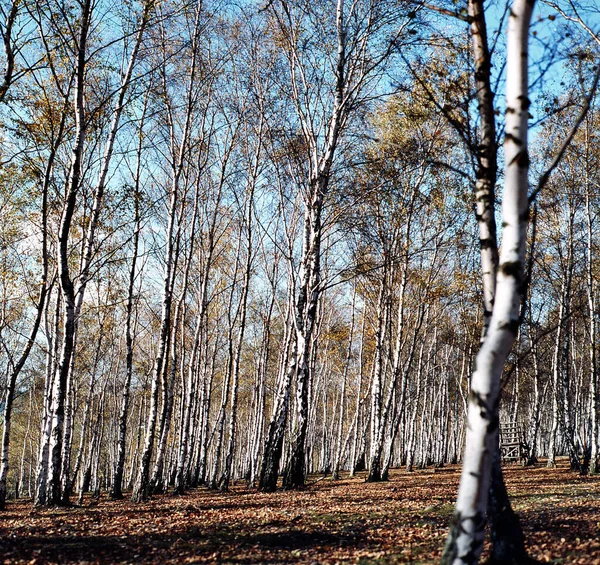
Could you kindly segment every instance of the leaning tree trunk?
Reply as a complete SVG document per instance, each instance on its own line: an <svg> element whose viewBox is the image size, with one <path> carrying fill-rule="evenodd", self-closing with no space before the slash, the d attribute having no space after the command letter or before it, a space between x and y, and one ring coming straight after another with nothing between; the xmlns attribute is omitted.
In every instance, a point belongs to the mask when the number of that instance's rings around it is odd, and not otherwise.
<svg viewBox="0 0 600 565"><path fill-rule="evenodd" d="M62 140L66 121L66 112L63 111L57 134L57 138L51 149L45 169L42 185L41 225L42 247L42 278L39 297L36 309L36 313L29 337L8 379L5 391L3 423L2 446L0 474L0 509L4 508L6 496L6 484L9 461L8 457L10 440L11 417L16 381L27 360L35 342L37 335L46 307L53 284L48 280L49 272L48 239L48 190L50 183L56 155L59 145ZM19 3L15 2L9 18L16 17L16 8ZM51 346L47 354L51 356ZM48 377L54 374L51 370ZM9 48L7 44L7 54Z"/></svg>
<svg viewBox="0 0 600 565"><path fill-rule="evenodd" d="M251 447L247 456L249 461L249 483L253 486L256 482L259 469L260 452L261 452L265 421L266 376L270 358L271 330L271 323L276 297L276 283L273 282L273 289L267 311L263 321L263 333L261 343L260 354L256 373L255 396L256 401L253 421L253 425L248 429L252 430ZM272 282L275 281L275 275L277 268L277 264L274 260L272 270Z"/></svg>
<svg viewBox="0 0 600 565"><path fill-rule="evenodd" d="M492 472L487 511L490 529L491 555L488 565L497 564L497 565L520 564L526 563L528 558L525 548L524 536L518 516L512 509L503 480L500 456L499 444L497 443L494 455L494 461L492 467Z"/></svg>
<svg viewBox="0 0 600 565"><path fill-rule="evenodd" d="M388 393L382 414L372 419L371 442L368 482L375 482L388 479L384 461L384 442L391 450L397 429L393 423L389 427L390 421L399 420L403 415L403 399L405 394L408 375L414 354L417 336L422 323L424 310L420 308L419 320L414 330L412 343L407 361L404 367L402 361L402 352L405 342L405 305L410 255L412 221L417 190L413 190L411 196L405 229L404 242L405 248L403 260L396 318L396 336L392 356L391 376ZM403 375L400 407L398 405L398 381ZM394 278L393 263L390 268L390 280ZM382 382L373 381L381 388L380 395L383 391ZM384 336L387 328L385 322L382 329ZM388 434L387 442L384 437ZM380 358L377 363L382 364ZM377 407L380 413L381 408Z"/></svg>
<svg viewBox="0 0 600 565"><path fill-rule="evenodd" d="M525 463L527 466L534 465L537 461L537 447L541 421L543 400L545 396L545 392L550 384L550 380L548 380L543 390L541 390L541 379L539 365L539 354L536 341L531 334L532 327L530 327L529 332L530 347L532 355L533 373L533 404L530 411L529 424L529 433L527 442L528 448L527 458Z"/></svg>
<svg viewBox="0 0 600 565"><path fill-rule="evenodd" d="M480 253L482 272L484 319L481 343L486 339L495 299L498 264L499 260L495 216L495 186L497 178L497 143L494 98L491 82L492 61L487 38L487 27L483 0L468 0L468 11L470 22L471 39L480 124L479 144L477 148L476 195L476 215L480 239ZM520 523L511 508L501 470L499 457L494 457L492 464L494 468L490 494L493 499L503 501L505 506L488 505L488 514L492 530L503 521L512 520L511 525L491 532L492 550L496 557L502 553L507 560L525 553L524 545L517 547L514 537L505 540L503 536L512 530L520 532ZM500 515L495 515L501 508L506 508ZM513 556L505 550L514 551Z"/></svg>
<svg viewBox="0 0 600 565"><path fill-rule="evenodd" d="M161 326L158 350L152 382L149 415L140 467L132 498L133 502L147 499L150 493L150 468L154 447L158 414L159 383L167 375L169 340L171 330L173 293L175 284L177 261L176 246L179 240L179 227L176 235L175 228L180 197L180 180L186 164L190 142L195 96L194 86L196 79L199 56L199 42L201 11L199 3L196 11L191 48L191 59L188 70L183 124L179 140L176 134L177 128L174 122L173 110L168 96L165 97L165 112L169 129L171 154L171 187L169 193L169 215L167 231L161 318ZM162 67L163 93L168 93L167 78ZM165 413L163 409L161 425L165 425ZM185 206L185 198L181 197L181 206ZM165 395L164 402L168 402L168 395ZM163 386L163 390L169 388Z"/></svg>
<svg viewBox="0 0 600 565"><path fill-rule="evenodd" d="M570 339L563 339L562 356L563 363L562 365L561 400L563 435L567 440L571 469L581 472L582 466L578 454L578 450L575 444L575 431L572 419L571 386L571 360L573 347ZM569 201L569 216L568 239L567 243L568 249L566 260L566 278L565 315L566 326L565 336L574 336L573 322L571 318L573 294L572 287L574 267L575 242L574 231L576 207Z"/></svg>
<svg viewBox="0 0 600 565"><path fill-rule="evenodd" d="M568 340L564 339L568 314L568 305L570 289L569 274L569 266L567 265L561 284L559 308L556 333L554 343L552 362L552 382L553 386L552 409L552 421L548 454L547 467L556 467L557 437L559 427L564 428L565 418L561 410L564 406L561 394L564 390L565 383L568 388L569 379L568 374L569 370L568 363ZM563 428L563 436L567 435L567 430ZM563 417L561 423L561 413Z"/></svg>
<svg viewBox="0 0 600 565"><path fill-rule="evenodd" d="M186 298L188 289L189 275L194 247L194 234L197 215L197 207L195 207L191 224L191 242L185 262L181 293L176 305L173 317L173 326L171 330L171 341L167 350L170 355L170 369L163 374L162 389L163 402L159 426L159 438L154 465L148 487L148 491L151 495L155 490L164 491L166 486L161 482L165 465L167 442L171 424L174 401L175 380L178 367L181 363L182 370L185 362L185 351L181 343L181 353L178 347L178 338L186 318ZM180 229L178 229L174 265L178 264L181 236ZM181 335L181 339L183 343L185 336ZM178 359L181 354L182 360Z"/></svg>
<svg viewBox="0 0 600 565"><path fill-rule="evenodd" d="M15 490L15 498L19 498L21 496L23 489L27 448L28 442L30 446L29 463L28 483L27 488L27 496L31 497L31 480L32 470L33 450L31 447L31 426L33 410L33 399L36 393L35 383L30 389L29 394L29 400L27 424L24 435L20 466L19 478Z"/></svg>
<svg viewBox="0 0 600 565"><path fill-rule="evenodd" d="M560 373L560 364L561 360L560 353L560 346L562 334L562 329L564 317L564 293L561 288L561 295L559 308L558 319L553 355L552 366L552 421L550 433L550 438L548 452L547 467L556 467L556 443L559 424L559 402L558 397L559 393Z"/></svg>
<svg viewBox="0 0 600 565"><path fill-rule="evenodd" d="M528 117L528 36L533 4L533 0L516 0L511 7L508 28L506 106L505 145L505 185L502 206L503 228L503 241L497 277L495 298L487 336L479 351L472 379L465 449L459 491L454 515L441 563L456 565L472 565L477 563L482 550L485 533L485 520L493 459L498 439L498 407L500 380L505 362L518 331L523 284L528 213L528 179L529 161L527 147Z"/></svg>
<svg viewBox="0 0 600 565"><path fill-rule="evenodd" d="M180 441L174 480L174 489L176 494L182 494L189 480L189 473L185 472L191 468L191 461L190 430L192 418L195 411L200 413L202 424L200 428L200 442L204 448L204 436L202 429L208 416L204 417L204 400L206 396L206 381L203 386L200 403L196 401L200 369L206 362L208 331L208 293L210 276L217 239L216 235L217 221L219 214L223 183L219 182L207 236L206 257L204 264L198 301L198 312L196 316L196 325L185 385L185 396L180 433ZM195 225L200 203L200 182L197 182L194 199L194 218L192 223ZM206 370L201 373L206 377ZM203 345L200 340L206 341ZM198 453L203 450L199 448Z"/></svg>
<svg viewBox="0 0 600 565"><path fill-rule="evenodd" d="M193 486L207 482L207 470L209 417L209 413L213 390L212 386L215 374L215 367L216 357L218 350L218 339L215 337L209 363L208 359L205 360L203 365L202 388L202 392L200 400L200 415L199 438L198 442L201 446L198 450L198 459L195 463L194 478L192 482ZM209 349L205 346L207 352Z"/></svg>
<svg viewBox="0 0 600 565"><path fill-rule="evenodd" d="M13 368L8 379L6 386L4 400L3 428L1 452L0 477L0 510L4 510L7 490L7 480L9 460L9 451L11 419L15 390L17 378L26 362L30 352L34 344L41 321L45 306L46 298L49 288L47 281L47 275L44 274L37 307L36 316L27 342L19 358Z"/></svg>

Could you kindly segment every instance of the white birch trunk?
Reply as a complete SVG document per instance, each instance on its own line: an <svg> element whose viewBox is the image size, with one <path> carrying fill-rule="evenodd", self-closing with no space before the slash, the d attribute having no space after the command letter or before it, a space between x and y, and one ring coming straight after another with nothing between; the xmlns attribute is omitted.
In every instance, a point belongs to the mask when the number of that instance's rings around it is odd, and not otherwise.
<svg viewBox="0 0 600 565"><path fill-rule="evenodd" d="M591 407L590 412L591 442L589 469L589 474L596 474L598 470L598 416L599 402L596 348L596 292L593 271L593 223L590 199L590 188L588 171L586 166L585 183L587 242L587 285L589 320L590 379L590 393ZM589 145L586 130L586 153Z"/></svg>
<svg viewBox="0 0 600 565"><path fill-rule="evenodd" d="M528 217L528 178L529 162L527 143L529 104L528 91L528 36L534 0L515 0L510 11L507 39L507 65L505 147L505 183L502 206L503 228L503 241L497 277L495 300L487 336L478 354L472 379L469 403L465 452L455 513L442 560L444 564L460 565L477 563L482 550L485 533L485 518L493 458L497 443L499 385L504 365L518 330L525 257L526 236Z"/></svg>

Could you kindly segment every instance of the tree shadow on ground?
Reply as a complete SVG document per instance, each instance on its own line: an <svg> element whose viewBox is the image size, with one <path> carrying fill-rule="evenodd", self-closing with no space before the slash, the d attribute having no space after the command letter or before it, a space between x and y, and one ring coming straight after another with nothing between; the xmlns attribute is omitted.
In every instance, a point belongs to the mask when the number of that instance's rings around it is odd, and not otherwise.
<svg viewBox="0 0 600 565"><path fill-rule="evenodd" d="M286 524L274 522L266 524L264 531L244 532L235 527L203 531L197 526L175 533L120 536L85 535L36 535L13 537L8 536L0 540L0 555L12 562L20 561L40 564L61 563L142 563L201 562L207 561L233 563L272 563L299 562L302 552L327 552L334 548L360 545L366 534L360 528L341 533L331 533L326 529L316 530L286 529Z"/></svg>

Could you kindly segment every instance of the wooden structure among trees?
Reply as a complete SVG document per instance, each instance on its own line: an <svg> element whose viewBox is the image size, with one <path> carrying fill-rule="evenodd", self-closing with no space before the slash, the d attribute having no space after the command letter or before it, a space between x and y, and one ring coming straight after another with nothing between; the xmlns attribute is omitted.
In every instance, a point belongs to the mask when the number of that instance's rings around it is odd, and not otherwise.
<svg viewBox="0 0 600 565"><path fill-rule="evenodd" d="M525 443L525 439L522 428L519 424L515 423L500 425L500 450L502 461L516 461L525 460L527 455L527 447Z"/></svg>

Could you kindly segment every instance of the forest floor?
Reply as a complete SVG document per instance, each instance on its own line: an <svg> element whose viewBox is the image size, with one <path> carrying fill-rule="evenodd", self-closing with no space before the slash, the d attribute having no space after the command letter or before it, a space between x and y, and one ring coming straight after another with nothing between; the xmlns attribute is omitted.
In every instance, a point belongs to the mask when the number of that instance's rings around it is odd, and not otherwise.
<svg viewBox="0 0 600 565"><path fill-rule="evenodd" d="M82 507L36 509L27 501L9 501L6 511L0 514L0 563L48 564L53 563L261 563L266 564L289 563L321 564L354 563L363 565L405 563L417 564L434 563L441 554L456 494L460 470L456 465L407 473L401 470L392 471L389 483L366 484L363 476L335 481L315 478L304 491L263 494L236 484L228 494L199 488L183 496L157 495L148 503L134 504L128 500L112 501L104 495L98 500L85 499ZM511 499L522 521L530 555L541 562L600 565L600 479L579 476L567 469L567 460L561 460L558 468L508 466L504 468Z"/></svg>

